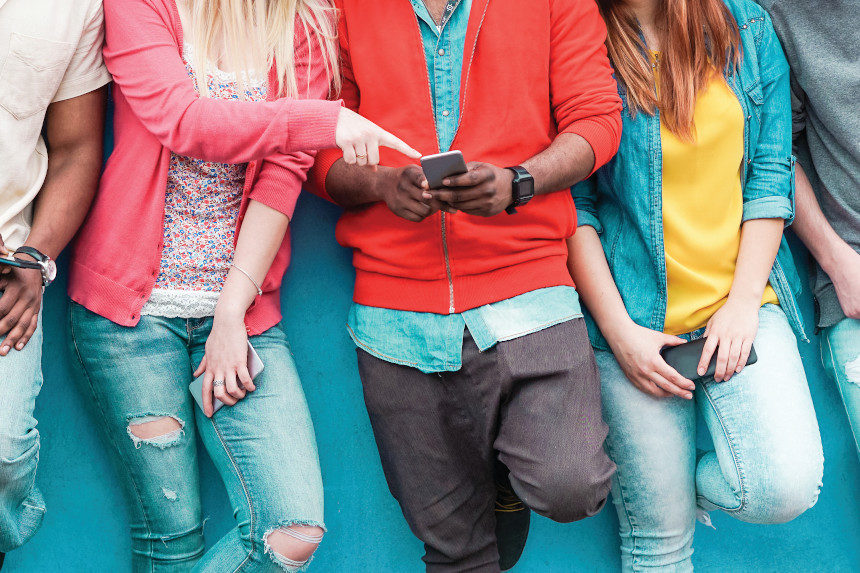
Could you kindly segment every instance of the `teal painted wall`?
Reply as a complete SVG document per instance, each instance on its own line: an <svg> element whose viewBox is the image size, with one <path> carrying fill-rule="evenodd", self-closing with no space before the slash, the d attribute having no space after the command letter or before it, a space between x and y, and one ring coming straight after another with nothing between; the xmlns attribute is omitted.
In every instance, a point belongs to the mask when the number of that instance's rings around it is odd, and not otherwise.
<svg viewBox="0 0 860 573"><path fill-rule="evenodd" d="M293 264L286 277L283 292L284 326L291 341L315 423L326 490L327 535L319 550L312 571L332 573L421 571L421 546L411 535L394 500L388 495L362 398L353 346L344 329L354 276L348 252L337 245L332 234L339 210L307 194L300 202L293 226ZM49 508L42 528L29 544L8 556L6 572L129 572L130 552L125 504L118 482L82 399L71 380L66 342L66 299L63 279L49 289L45 303L44 385L36 412L43 441L38 479ZM820 366L818 342L801 346L824 442L825 464L824 486L818 504L792 523L772 527L743 524L721 514L712 513L715 529L698 526L693 563L702 571L846 572L860 570L860 466L838 394ZM529 544L516 572L610 572L619 568L617 526L614 509L607 507L596 517L571 525L559 525L542 518L533 519ZM207 541L211 543L233 526L226 495L219 478L204 453L201 465ZM802 302L808 324L811 320L812 302L807 291Z"/></svg>

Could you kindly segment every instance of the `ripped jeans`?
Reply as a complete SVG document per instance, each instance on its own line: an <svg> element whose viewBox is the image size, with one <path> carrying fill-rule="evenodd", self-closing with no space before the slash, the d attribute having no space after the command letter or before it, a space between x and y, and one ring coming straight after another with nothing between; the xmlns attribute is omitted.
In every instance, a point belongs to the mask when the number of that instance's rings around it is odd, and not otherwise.
<svg viewBox="0 0 860 573"><path fill-rule="evenodd" d="M44 501L35 484L40 445L40 437L34 416L35 402L42 386L41 356L42 352L42 323L40 315L38 327L27 345L21 351L13 350L5 357L0 356L0 552L7 552L20 546L30 539L41 524L45 511Z"/></svg>
<svg viewBox="0 0 860 573"><path fill-rule="evenodd" d="M617 466L611 493L619 518L622 569L626 572L653 571L678 573L692 571L693 539L698 506L701 518L708 523L710 519L700 512L718 509L744 522L763 524L781 523L791 520L816 504L823 474L823 454L816 417L794 333L781 307L766 303L759 312L759 330L753 343L759 360L724 382L715 382L713 377L697 379L693 400L653 397L637 389L626 377L611 352L595 351L602 381L604 417L610 428L606 450ZM703 418L715 448L707 452L696 450L697 415Z"/></svg>
<svg viewBox="0 0 860 573"><path fill-rule="evenodd" d="M836 324L823 330L821 341L821 352L824 365L829 374L836 382L846 408L857 448L860 454L860 320L845 318Z"/></svg>
<svg viewBox="0 0 860 573"><path fill-rule="evenodd" d="M202 413L188 390L193 371L201 363L213 318L189 319L143 316L136 327L122 327L72 302L70 306L70 343L80 385L92 403L125 486L130 503L133 571L158 573L196 571L238 572L299 571L307 564L273 550L270 534L291 535L293 541L312 543L310 554L322 536L307 536L299 526L316 526L323 531L323 490L314 431L304 395L286 337L278 325L250 339L266 367L255 380L256 389L232 407L225 406L210 419ZM197 431L225 485L238 526L205 551L196 440ZM136 425L167 417L178 422L174 430L143 440L134 433Z"/></svg>

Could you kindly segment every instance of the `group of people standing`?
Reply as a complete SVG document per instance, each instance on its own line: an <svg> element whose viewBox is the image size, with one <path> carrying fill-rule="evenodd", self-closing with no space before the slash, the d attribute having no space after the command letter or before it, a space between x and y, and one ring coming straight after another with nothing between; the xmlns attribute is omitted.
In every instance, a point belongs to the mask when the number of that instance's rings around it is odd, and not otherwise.
<svg viewBox="0 0 860 573"><path fill-rule="evenodd" d="M855 106L860 80L860 30L850 4L779 0L375 0L0 0L0 252L39 269L0 265L0 551L13 550L34 535L46 511L35 478L40 442L33 411L41 385L41 295L57 274L53 261L74 237L69 269L69 338L75 373L128 493L134 571L298 571L306 568L325 533L323 487L312 421L280 317L280 285L290 259L289 225L303 187L343 207L336 238L354 252L355 292L347 323L385 476L411 530L424 544L428 572L493 572L513 568L525 546L531 510L563 523L600 512L610 491L619 519L623 570L690 571L695 521L718 509L747 523L787 522L816 504L824 468L820 435L797 343L810 340L795 299L803 287L782 231L790 223L817 261L814 283L824 365L840 388L857 439L860 425L860 126ZM236 527L208 550L204 545L196 437L198 433L225 484ZM416 159L452 149L463 152L469 168L431 189ZM695 376L671 368L660 351L704 338ZM107 84L112 81L114 148L102 173L102 141ZM704 420L715 449L696 450L697 418ZM197 376L203 381L199 406L188 387ZM249 363L249 342L264 366L259 374Z"/></svg>

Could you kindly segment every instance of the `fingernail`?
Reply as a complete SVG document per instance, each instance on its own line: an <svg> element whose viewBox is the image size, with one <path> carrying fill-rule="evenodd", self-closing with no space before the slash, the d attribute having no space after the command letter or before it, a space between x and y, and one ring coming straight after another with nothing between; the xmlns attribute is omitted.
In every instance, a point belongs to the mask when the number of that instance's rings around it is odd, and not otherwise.
<svg viewBox="0 0 860 573"><path fill-rule="evenodd" d="M19 350L21 350L24 346L24 344L23 343L19 343L16 345L16 349Z"/></svg>
<svg viewBox="0 0 860 573"><path fill-rule="evenodd" d="M10 347L8 346L2 346L4 347L0 348L0 353L4 354L3 355L7 354L10 350Z"/></svg>
<svg viewBox="0 0 860 573"><path fill-rule="evenodd" d="M701 376L704 375L705 371L705 369L700 367L700 368L697 369L697 373Z"/></svg>
<svg viewBox="0 0 860 573"><path fill-rule="evenodd" d="M686 393L685 395L686 399L692 399L692 394L690 393Z"/></svg>
<svg viewBox="0 0 860 573"><path fill-rule="evenodd" d="M443 180L443 185L447 186L450 185L450 179L447 179Z"/></svg>

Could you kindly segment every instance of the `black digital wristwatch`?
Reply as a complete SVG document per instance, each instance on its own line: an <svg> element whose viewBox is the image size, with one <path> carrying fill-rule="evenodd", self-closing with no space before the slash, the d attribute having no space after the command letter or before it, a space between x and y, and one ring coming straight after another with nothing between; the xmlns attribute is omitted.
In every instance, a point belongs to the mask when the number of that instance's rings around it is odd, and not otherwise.
<svg viewBox="0 0 860 573"><path fill-rule="evenodd" d="M531 174L522 166L515 166L506 168L514 172L514 178L512 182L512 202L506 209L506 213L511 214L516 213L516 208L527 204L534 196L534 180Z"/></svg>

